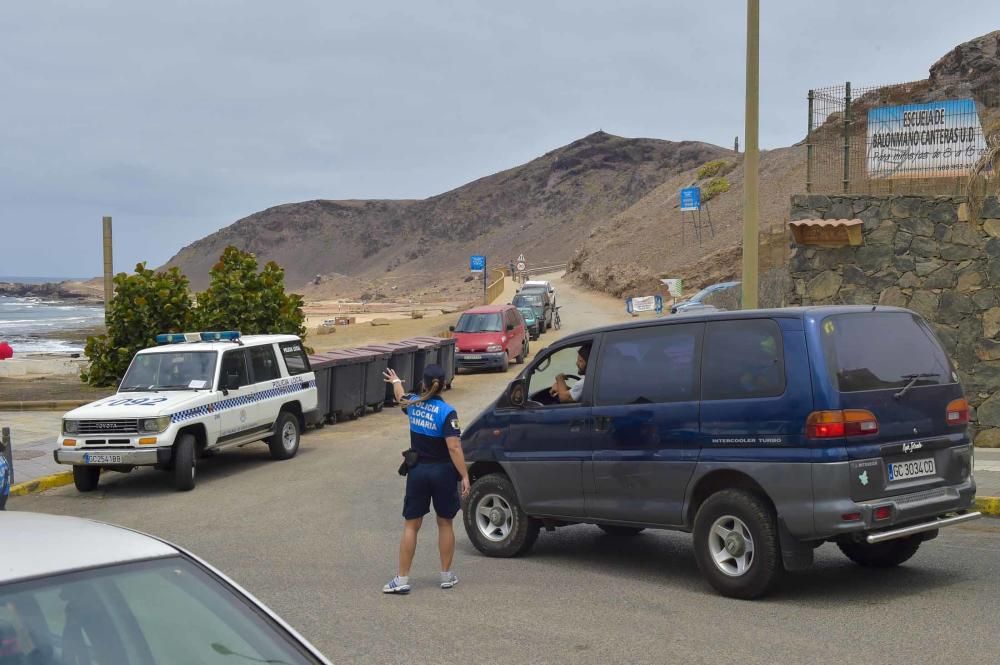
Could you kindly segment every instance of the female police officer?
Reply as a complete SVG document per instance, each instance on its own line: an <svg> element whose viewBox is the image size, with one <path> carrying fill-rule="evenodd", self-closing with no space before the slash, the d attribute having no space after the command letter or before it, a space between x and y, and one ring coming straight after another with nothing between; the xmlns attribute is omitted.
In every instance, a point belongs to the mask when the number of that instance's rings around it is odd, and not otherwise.
<svg viewBox="0 0 1000 665"><path fill-rule="evenodd" d="M404 528L400 543L398 573L383 589L384 593L405 594L410 592L409 573L417 543L417 534L432 502L436 516L441 566L440 586L444 589L452 588L459 580L451 570L455 547L455 540L452 522L460 507L458 485L460 480L462 497L469 493L469 479L460 440L460 428L455 410L442 399L440 394L445 384L445 372L439 365L433 364L425 367L421 395L405 394L401 381L392 369L385 371L385 380L393 385L395 398L402 403L410 425L410 449L416 453L416 464L408 469L403 510Z"/></svg>

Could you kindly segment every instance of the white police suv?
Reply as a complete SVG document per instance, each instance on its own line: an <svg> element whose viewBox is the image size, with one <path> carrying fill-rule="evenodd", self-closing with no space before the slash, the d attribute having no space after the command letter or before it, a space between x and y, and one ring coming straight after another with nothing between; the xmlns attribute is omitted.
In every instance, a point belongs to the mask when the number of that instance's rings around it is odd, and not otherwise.
<svg viewBox="0 0 1000 665"><path fill-rule="evenodd" d="M316 383L300 338L292 335L264 335L242 336L236 331L157 335L158 346L138 351L115 394L66 413L54 458L59 463L72 465L76 489L85 493L97 488L101 468L127 472L140 465L171 471L176 489L186 491L195 486L197 458L213 452L262 440L267 442L273 459L287 459L295 456L305 424L314 421L318 406Z"/></svg>

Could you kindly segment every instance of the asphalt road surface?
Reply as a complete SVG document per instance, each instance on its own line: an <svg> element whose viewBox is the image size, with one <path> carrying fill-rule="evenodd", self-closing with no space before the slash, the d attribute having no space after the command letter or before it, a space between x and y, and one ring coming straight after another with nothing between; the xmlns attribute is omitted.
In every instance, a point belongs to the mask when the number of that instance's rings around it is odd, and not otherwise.
<svg viewBox="0 0 1000 665"><path fill-rule="evenodd" d="M869 572L850 563L832 544L821 547L811 571L787 575L777 592L763 601L745 602L720 598L699 578L688 534L649 532L623 542L585 524L542 534L532 553L520 559L487 559L474 550L457 522L458 550L454 568L462 580L454 590L439 590L434 522L425 525L411 579L414 590L406 597L383 596L379 589L395 572L403 480L395 472L407 440L405 416L395 411L307 433L297 458L273 463L262 444L202 461L198 487L191 493L173 492L166 474L150 471L106 475L98 492L82 496L70 486L39 495L13 498L7 508L84 516L141 529L176 542L212 562L267 603L337 663L391 663L995 663L1000 661L1000 520L984 520L945 530L901 569ZM558 285L567 331L625 318L621 304ZM466 421L496 396L515 371L508 374L461 375L448 397ZM3 547L16 546L16 534L2 534ZM549 332L541 341L551 341L561 333Z"/></svg>

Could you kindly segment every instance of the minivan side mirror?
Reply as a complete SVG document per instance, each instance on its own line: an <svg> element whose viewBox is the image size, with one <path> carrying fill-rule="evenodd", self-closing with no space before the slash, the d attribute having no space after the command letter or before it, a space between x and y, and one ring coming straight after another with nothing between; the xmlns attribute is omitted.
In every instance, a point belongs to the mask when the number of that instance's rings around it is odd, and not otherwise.
<svg viewBox="0 0 1000 665"><path fill-rule="evenodd" d="M448 327L450 332L454 332L455 330L455 326L453 325Z"/></svg>
<svg viewBox="0 0 1000 665"><path fill-rule="evenodd" d="M509 332L513 331L515 328L516 327L512 324L508 323L506 327L506 330Z"/></svg>
<svg viewBox="0 0 1000 665"><path fill-rule="evenodd" d="M522 378L513 380L506 391L507 401L512 407L523 408L527 402L526 384L526 380Z"/></svg>

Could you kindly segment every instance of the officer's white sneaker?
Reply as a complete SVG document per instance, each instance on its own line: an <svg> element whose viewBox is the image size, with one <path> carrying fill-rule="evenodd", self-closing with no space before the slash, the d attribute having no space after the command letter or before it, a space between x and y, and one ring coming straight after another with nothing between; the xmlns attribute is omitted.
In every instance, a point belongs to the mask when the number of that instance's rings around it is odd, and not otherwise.
<svg viewBox="0 0 1000 665"><path fill-rule="evenodd" d="M388 594L408 594L410 591L410 587L408 577L395 576L390 582L383 587L383 593Z"/></svg>
<svg viewBox="0 0 1000 665"><path fill-rule="evenodd" d="M443 589L449 589L455 586L458 582L458 578L456 574L450 571L448 572L441 572L441 578L440 587Z"/></svg>

